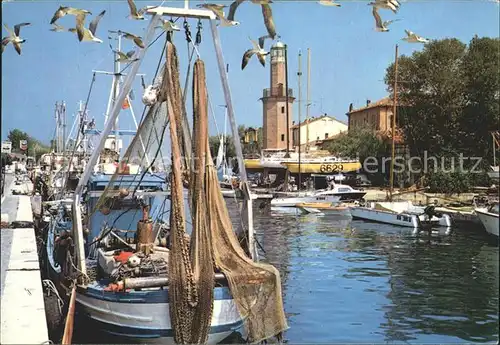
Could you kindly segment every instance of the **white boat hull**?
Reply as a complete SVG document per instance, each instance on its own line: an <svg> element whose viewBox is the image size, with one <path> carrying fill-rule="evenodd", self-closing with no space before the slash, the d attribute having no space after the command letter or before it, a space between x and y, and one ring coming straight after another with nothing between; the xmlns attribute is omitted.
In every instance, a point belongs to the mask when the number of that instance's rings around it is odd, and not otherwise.
<svg viewBox="0 0 500 345"><path fill-rule="evenodd" d="M117 336L134 339L144 340L149 342L156 339L163 344L175 344L169 312L168 295L168 290L152 290L128 292L119 292L103 291L101 286L95 285L86 289L79 289L76 296L77 310L78 314L90 319L91 323L96 325L101 331ZM243 325L243 321L227 288L215 288L211 327L207 344L217 344Z"/></svg>
<svg viewBox="0 0 500 345"><path fill-rule="evenodd" d="M327 195L329 196L313 196L295 197L279 198L275 198L271 200L271 205L278 207L294 207L298 204L305 203L315 203L319 202L324 203L335 203L339 201L341 197L337 196Z"/></svg>
<svg viewBox="0 0 500 345"><path fill-rule="evenodd" d="M406 227L415 228L419 228L418 216L416 215L405 214L401 213L401 214L364 207L351 207L350 209L351 215L353 219L359 219L382 223L401 226Z"/></svg>
<svg viewBox="0 0 500 345"><path fill-rule="evenodd" d="M490 213L483 209L476 209L475 211L479 218L479 219L485 228L487 232L493 235L498 237L499 235L499 216L498 214Z"/></svg>
<svg viewBox="0 0 500 345"><path fill-rule="evenodd" d="M372 203L371 207L350 207L351 216L355 219L361 219L376 222L413 228L420 228L423 223L427 223L432 225L444 227L451 227L452 223L451 217L447 214L444 214L440 217L433 216L429 221L425 215L405 212L405 204L409 206L408 210L415 211L415 207L412 207L411 203L381 203L384 207L392 209L390 210L380 210L374 208L374 203Z"/></svg>

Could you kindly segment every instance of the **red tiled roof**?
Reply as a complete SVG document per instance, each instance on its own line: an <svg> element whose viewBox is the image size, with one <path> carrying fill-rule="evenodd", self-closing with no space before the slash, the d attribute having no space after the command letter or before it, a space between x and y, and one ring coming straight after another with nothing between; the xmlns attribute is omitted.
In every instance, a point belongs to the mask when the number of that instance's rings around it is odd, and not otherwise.
<svg viewBox="0 0 500 345"><path fill-rule="evenodd" d="M354 109L347 114L349 114L362 111L373 108L380 107L389 106L393 106L393 102L392 101L389 97L385 97L375 102L372 102L368 105L367 106L356 109Z"/></svg>

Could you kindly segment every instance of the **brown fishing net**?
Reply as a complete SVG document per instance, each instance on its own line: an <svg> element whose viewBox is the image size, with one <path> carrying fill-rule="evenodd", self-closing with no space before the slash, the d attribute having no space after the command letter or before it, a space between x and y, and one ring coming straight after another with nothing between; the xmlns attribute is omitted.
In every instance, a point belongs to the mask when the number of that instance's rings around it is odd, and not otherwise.
<svg viewBox="0 0 500 345"><path fill-rule="evenodd" d="M274 266L267 264L254 262L246 255L233 230L231 220L220 187L216 171L213 165L209 150L207 150L206 189L208 213L210 220L210 227L212 234L212 248L216 267L222 271L228 280L230 289L241 316L245 319L245 323L248 334L248 341L255 343L279 334L288 328L283 306L280 274Z"/></svg>
<svg viewBox="0 0 500 345"><path fill-rule="evenodd" d="M169 305L175 341L179 344L202 344L207 342L212 316L214 279L214 271L211 247L211 238L207 220L207 213L204 193L205 155L208 144L207 125L206 92L204 86L200 86L198 75L204 82L204 67L203 62L198 60L195 64L195 77L193 82L194 114L195 120L194 129L195 137L199 136L194 145L194 154L195 168L190 178L192 191L192 207L191 211L193 228L190 242L186 239L184 212L182 173L181 141L179 137L183 132L181 128L181 109L175 106L181 104L182 100L180 92L173 91L179 80L178 61L175 46L169 43L167 47L167 62L163 82L167 84L166 88L169 92L167 99L172 149L171 226L171 247L169 264L170 280L170 296Z"/></svg>
<svg viewBox="0 0 500 345"><path fill-rule="evenodd" d="M208 106L204 62L197 60L194 67L193 84L193 107L194 113L193 126L194 170L191 176L193 231L191 242L191 257L192 269L176 269L172 266L177 266L186 255L181 253L187 250L183 234L184 226L173 220L171 222L176 238L172 244L171 267L170 274L175 276L171 289L175 290L170 306L176 342L185 341L190 338L194 344L206 341L205 331L209 331L212 300L212 295L202 289L213 287L213 274L212 259L217 268L225 274L233 297L241 316L245 319L250 342L258 342L276 335L288 328L283 308L280 275L276 268L270 265L253 262L244 252L234 232L225 202L222 196L216 171L213 165L208 145L207 120ZM179 150L174 151L174 147L181 144L177 137L183 133L179 129L180 119L171 115L171 126L173 161L177 162L172 170L176 175L175 183L172 187L172 219L180 217L178 211L182 206L182 191L179 176L181 165L175 155L180 154ZM192 320L192 325L199 323L198 334L187 334L178 320L186 315L192 315L193 307L186 302L190 289L198 291L198 312ZM176 59L174 46L169 45L169 52L173 54L170 66L178 66L172 60ZM178 75L177 71L172 68L166 68L171 78L173 74ZM211 246L211 250L207 249L207 245ZM173 91L174 95L181 94Z"/></svg>

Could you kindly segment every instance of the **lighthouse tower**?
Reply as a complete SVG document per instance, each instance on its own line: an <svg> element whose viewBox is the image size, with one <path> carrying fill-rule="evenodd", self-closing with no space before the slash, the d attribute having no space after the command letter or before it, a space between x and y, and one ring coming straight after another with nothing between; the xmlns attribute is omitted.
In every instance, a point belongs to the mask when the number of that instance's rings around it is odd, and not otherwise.
<svg viewBox="0 0 500 345"><path fill-rule="evenodd" d="M285 81L285 46L282 42L278 42L271 47L270 54L271 65L270 80L270 88L263 89L263 96L261 99L263 103L263 149L287 149L287 129L289 133L288 139L290 144L289 147L292 148L292 130L291 130L293 114L292 112L294 99L292 89L288 87L288 125L287 123Z"/></svg>

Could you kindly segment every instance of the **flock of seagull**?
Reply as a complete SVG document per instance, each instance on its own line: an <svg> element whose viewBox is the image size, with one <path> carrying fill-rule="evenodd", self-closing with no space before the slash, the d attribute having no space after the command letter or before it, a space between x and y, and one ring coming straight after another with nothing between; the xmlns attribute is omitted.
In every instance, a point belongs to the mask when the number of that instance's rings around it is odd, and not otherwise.
<svg viewBox="0 0 500 345"><path fill-rule="evenodd" d="M89 10L60 6L55 12L50 22L52 26L51 31L76 33L79 41L85 41L103 43L96 35L97 26L107 11L104 10L92 19L87 28L85 24L86 17L92 14ZM244 53L241 66L242 70L245 68L252 56L256 55L261 65L265 67L266 57L270 53L263 48L266 39L274 40L277 35L271 7L272 0L250 0L254 4L260 5L267 33L256 41L250 38L253 48L249 49ZM236 26L240 24L235 18L236 10L245 0L236 0L231 3L227 17L224 14L225 5L210 3L199 4L198 7L212 11L219 21L219 25L223 27ZM383 21L378 11L383 8L397 13L400 7L399 0L373 0L367 4L372 6L372 13L375 20L375 29L380 32L389 32L388 26L399 19ZM2 38L2 54L10 42L19 55L21 55L21 46L26 40L20 37L20 27L32 25L28 23L21 23L14 26L13 32L5 23L4 26L10 35ZM145 20L144 13L158 6L148 6L138 9L133 0L127 0L130 12L126 18L137 20ZM141 48L145 48L142 37L123 31L115 31ZM430 41L406 29L406 37L402 39L410 43L426 43ZM134 49L126 53L111 48L118 56L116 61L125 62L133 61ZM75 27L65 28L56 22L66 15L75 16ZM160 28L165 31L178 31L181 29L173 22L162 18ZM341 7L341 4L333 0L318 0L319 4L325 6Z"/></svg>
<svg viewBox="0 0 500 345"><path fill-rule="evenodd" d="M97 27L101 19L105 15L106 11L104 10L92 19L88 27L85 27L85 20L87 16L92 14L89 10L60 6L55 12L50 22L51 27L50 31L57 32L67 32L76 33L79 41L86 41L100 43L104 42L96 36ZM5 23L4 26L10 35L2 38L2 54L6 46L11 42L18 54L21 55L21 44L27 41L20 37L20 27L31 25L30 23L21 23L14 26L14 31L10 30ZM129 7L130 13L126 18L137 20L145 20L144 14L148 10L158 6L147 6L138 10L133 0L127 0ZM141 48L145 48L144 42L142 41L142 37L123 31L114 31L114 33L121 34L124 38L132 41L136 45ZM75 16L75 27L69 28L65 28L56 22L67 15ZM111 46L111 48L118 56L117 60L122 62L133 61L134 50L125 53L120 51L113 50ZM161 18L162 25L156 28L161 28L166 31L179 31L180 29L172 22Z"/></svg>
<svg viewBox="0 0 500 345"><path fill-rule="evenodd" d="M267 30L267 34L259 38L258 42L250 38L253 48L249 49L244 53L241 66L242 70L246 67L252 56L256 55L261 65L265 67L266 57L270 53L264 49L264 44L266 39L274 40L276 36L276 30L270 4L274 2L271 0L251 0L252 3L257 4L261 6L265 26ZM372 14L375 20L375 29L380 32L389 32L388 26L399 19L383 21L379 13L379 9L387 9L397 13L400 7L399 0L375 0L368 3L372 8ZM208 3L197 6L211 10L216 16L220 20L221 26L236 26L240 24L239 22L234 20L235 13L238 6L246 0L236 0L230 5L228 14L226 18L223 11L226 5ZM407 36L402 39L410 43L428 43L429 39L424 38L409 30L405 30ZM341 4L333 0L318 0L319 5L328 6L341 7Z"/></svg>

